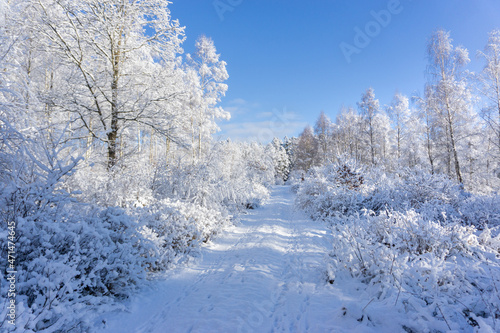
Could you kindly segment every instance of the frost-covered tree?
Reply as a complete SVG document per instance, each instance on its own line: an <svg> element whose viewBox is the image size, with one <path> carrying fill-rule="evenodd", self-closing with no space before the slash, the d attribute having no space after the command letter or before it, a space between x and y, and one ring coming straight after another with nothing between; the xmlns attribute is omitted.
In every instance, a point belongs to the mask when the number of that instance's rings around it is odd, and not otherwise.
<svg viewBox="0 0 500 333"><path fill-rule="evenodd" d="M461 167L461 158L459 155L460 145L469 134L467 129L474 117L472 113L471 100L472 98L469 86L464 75L463 67L469 62L468 51L461 47L454 47L449 33L443 30L438 30L432 36L428 43L427 50L429 61L428 74L429 72L429 89L431 90L432 108L438 122L443 142L446 164L449 166L453 165L455 177L461 183L463 183L463 179ZM449 173L451 176L451 169Z"/></svg>
<svg viewBox="0 0 500 333"><path fill-rule="evenodd" d="M314 136L313 129L308 125L299 136L298 141L295 152L295 163L294 168L301 171L306 172L313 166L318 164L318 139Z"/></svg>
<svg viewBox="0 0 500 333"><path fill-rule="evenodd" d="M391 128L390 119L384 110L380 110L378 114L377 113L375 117L376 133L376 139L378 151L378 156L379 154L381 162L385 167L390 167L393 159L391 155L390 149L392 144L392 139L390 135Z"/></svg>
<svg viewBox="0 0 500 333"><path fill-rule="evenodd" d="M160 0L130 1L114 0L110 1L96 0L68 1L41 0L43 1L30 1L31 25L47 49L52 51L67 66L67 75L61 79L72 83L49 100L59 111L69 113L74 123L75 136L90 136L96 141L105 145L108 169L115 165L119 157L121 141L128 128L138 126L149 129L155 134L169 137L174 140L178 139L172 131L178 111L178 97L181 93L182 73L178 56L182 51L183 31L178 22L171 19L168 3Z"/></svg>
<svg viewBox="0 0 500 333"><path fill-rule="evenodd" d="M486 98L488 105L483 109L483 113L489 125L493 130L497 137L497 141L495 143L500 151L500 30L495 30L490 33L488 43L485 48L484 52L479 52L486 62L486 64L480 76L481 91Z"/></svg>
<svg viewBox="0 0 500 333"><path fill-rule="evenodd" d="M500 171L498 170L500 158L500 30L494 30L489 35L489 39L484 51L480 53L486 63L479 77L480 85L480 90L482 94L486 99L486 105L482 111L482 115L490 128L486 131L487 142L482 143L486 148L488 159L486 163L487 173L489 173L493 170L500 174Z"/></svg>
<svg viewBox="0 0 500 333"><path fill-rule="evenodd" d="M5 102L17 104L20 108L15 111L5 114L7 120L20 131L29 128L35 129L38 124L50 129L49 120L53 120L48 103L43 105L44 97L53 85L53 65L55 61L51 58L50 50L44 50L37 35L26 22L29 21L29 4L25 1L6 2L2 5L0 31L0 85L3 89L3 97Z"/></svg>
<svg viewBox="0 0 500 333"><path fill-rule="evenodd" d="M424 129L422 125L422 120L417 111L410 107L409 98L397 92L387 110L387 112L391 120L393 132L393 150L394 154L393 158L397 160L397 167L413 167L421 163L421 154L425 151L421 141L424 134ZM418 105L420 105L422 101L417 97ZM426 118L424 114L422 118Z"/></svg>
<svg viewBox="0 0 500 333"><path fill-rule="evenodd" d="M419 116L418 106L414 106L414 107L410 109L410 114L405 124L406 139L403 143L404 160L403 161L408 167L412 168L423 165L426 159L425 156L425 152L424 141L423 137L424 129L423 123Z"/></svg>
<svg viewBox="0 0 500 333"><path fill-rule="evenodd" d="M296 155L295 153L298 142L298 138L296 137L288 138L286 135L283 140L283 146L286 152L289 162L290 162L289 169L292 170L294 169L296 159Z"/></svg>
<svg viewBox="0 0 500 333"><path fill-rule="evenodd" d="M322 110L314 126L314 133L317 138L318 142L318 157L321 163L326 162L332 154L331 153L331 138L332 124L330 119L326 115Z"/></svg>
<svg viewBox="0 0 500 333"><path fill-rule="evenodd" d="M202 35L197 40L195 46L196 49L194 55L187 55L188 61L190 62L198 77L198 82L194 87L192 93L192 97L194 104L190 105L192 110L191 121L193 141L193 152L194 150L194 141L197 140L198 159L202 154L202 143L214 133L219 130L215 120L220 119L230 119L230 114L217 105L227 90L227 85L223 82L227 80L229 76L226 69L226 62L219 59L221 55L217 53L214 43L210 38Z"/></svg>
<svg viewBox="0 0 500 333"><path fill-rule="evenodd" d="M375 94L373 88L369 88L362 96L361 102L358 103L358 107L360 111L360 113L364 120L364 133L366 134L368 143L368 147L372 165L376 165L377 145L377 116L380 112L379 107L379 101L375 98Z"/></svg>
<svg viewBox="0 0 500 333"><path fill-rule="evenodd" d="M271 157L273 161L275 173L275 179L277 184L281 184L287 181L290 170L290 160L283 143L278 138L274 138L266 147L268 153Z"/></svg>
<svg viewBox="0 0 500 333"><path fill-rule="evenodd" d="M416 96L414 98L417 104L417 110L416 114L421 120L420 124L422 129L420 133L423 139L423 143L425 152L426 159L429 163L429 169L432 175L436 172L436 142L438 137L437 130L437 123L435 115L433 111L433 104L434 100L432 97L433 92L430 86L425 86L425 97L423 98Z"/></svg>
<svg viewBox="0 0 500 333"><path fill-rule="evenodd" d="M398 163L402 156L402 151L406 140L409 139L406 134L405 131L407 127L406 125L408 121L410 112L409 107L409 101L407 97L401 94L396 93L393 98L391 105L389 106L387 110L392 122L394 130L395 141L396 147L395 147Z"/></svg>
<svg viewBox="0 0 500 333"><path fill-rule="evenodd" d="M338 147L339 154L347 154L352 160L361 161L361 156L362 140L361 136L362 120L353 107L345 108L347 107L342 107L340 114L336 117L336 125L334 131L335 140L339 148Z"/></svg>

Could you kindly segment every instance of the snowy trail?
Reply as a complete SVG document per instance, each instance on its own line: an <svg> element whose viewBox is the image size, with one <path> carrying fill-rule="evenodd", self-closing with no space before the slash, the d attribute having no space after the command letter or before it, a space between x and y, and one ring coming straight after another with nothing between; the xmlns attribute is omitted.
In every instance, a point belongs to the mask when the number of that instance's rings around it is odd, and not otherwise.
<svg viewBox="0 0 500 333"><path fill-rule="evenodd" d="M329 251L331 242L329 231L323 224L312 221L292 207L294 196L289 187L275 187L268 203L243 217L241 223L228 229L212 243L205 245L202 251L202 258L194 265L174 271L169 278L157 282L154 288L143 292L129 303L130 311L104 315L100 318L106 321L104 332L296 332L367 331L368 327L359 323L355 317L344 316L341 309L348 304L357 308L355 299L344 295L342 290L325 282L324 257Z"/></svg>

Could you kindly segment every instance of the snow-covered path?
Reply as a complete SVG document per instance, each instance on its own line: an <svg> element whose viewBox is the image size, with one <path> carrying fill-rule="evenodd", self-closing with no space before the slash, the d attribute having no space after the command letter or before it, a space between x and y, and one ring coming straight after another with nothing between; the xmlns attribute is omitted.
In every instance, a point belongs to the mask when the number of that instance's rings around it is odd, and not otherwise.
<svg viewBox="0 0 500 333"><path fill-rule="evenodd" d="M154 288L143 292L129 303L129 312L109 314L102 317L106 322L104 332L317 332L348 331L367 328L352 317L343 315L342 307L348 303L353 304L356 300L343 295L342 291L326 282L324 257L329 251L331 242L328 229L320 223L313 222L302 213L293 208L294 195L288 187L275 187L268 203L244 216L239 224L230 228L211 243L204 246L202 256L196 264L175 271L165 280L156 282Z"/></svg>

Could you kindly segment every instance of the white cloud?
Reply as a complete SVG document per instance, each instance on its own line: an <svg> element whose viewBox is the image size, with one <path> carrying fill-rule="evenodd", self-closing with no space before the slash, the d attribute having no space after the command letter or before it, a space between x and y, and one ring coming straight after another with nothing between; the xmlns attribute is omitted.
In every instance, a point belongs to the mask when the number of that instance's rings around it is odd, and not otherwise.
<svg viewBox="0 0 500 333"><path fill-rule="evenodd" d="M266 121L246 122L233 122L220 125L222 131L218 134L224 138L229 138L234 141L255 141L263 143L266 143L270 141L275 137L282 138L286 136L294 136L304 128L308 123L304 121L293 121L281 123L275 120L264 120Z"/></svg>
<svg viewBox="0 0 500 333"><path fill-rule="evenodd" d="M260 119L265 118L269 118L273 116L273 113L271 112L261 112L257 114L256 117Z"/></svg>
<svg viewBox="0 0 500 333"><path fill-rule="evenodd" d="M228 107L223 107L224 111L231 113L231 115L237 114L239 112L240 108L236 106L230 106Z"/></svg>
<svg viewBox="0 0 500 333"><path fill-rule="evenodd" d="M230 121L220 123L221 132L218 133L218 137L222 139L229 138L234 141L256 141L266 143L270 141L275 137L282 138L285 136L293 136L298 134L308 123L303 121L297 113L288 111L286 108L280 109L262 110L258 102L249 102L241 98L237 98L230 101L225 104L224 109L232 114Z"/></svg>
<svg viewBox="0 0 500 333"><path fill-rule="evenodd" d="M234 99L228 102L228 104L233 105L243 105L247 104L246 100L245 100L241 98L238 98Z"/></svg>

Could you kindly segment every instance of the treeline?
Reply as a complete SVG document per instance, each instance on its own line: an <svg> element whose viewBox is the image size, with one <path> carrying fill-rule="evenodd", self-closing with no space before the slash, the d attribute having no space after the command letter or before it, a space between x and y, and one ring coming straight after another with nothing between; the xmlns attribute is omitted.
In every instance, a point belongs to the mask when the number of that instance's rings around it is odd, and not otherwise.
<svg viewBox="0 0 500 333"><path fill-rule="evenodd" d="M406 96L396 92L390 105L381 106L372 87L364 92L356 108L343 106L340 113L333 122L322 112L313 127L306 127L297 139L286 139L284 144L291 153L292 177L300 177L312 167L336 161L339 156L345 156L365 165L378 167L391 172L406 168L420 167L432 173L444 174L462 184L470 191L488 192L499 190L500 178L500 30L491 32L485 50L478 53L484 61L484 68L481 73L470 73L464 68L469 61L468 51L461 47L454 47L449 33L439 29L428 41L427 51L429 62L427 73L428 79L423 96Z"/></svg>

